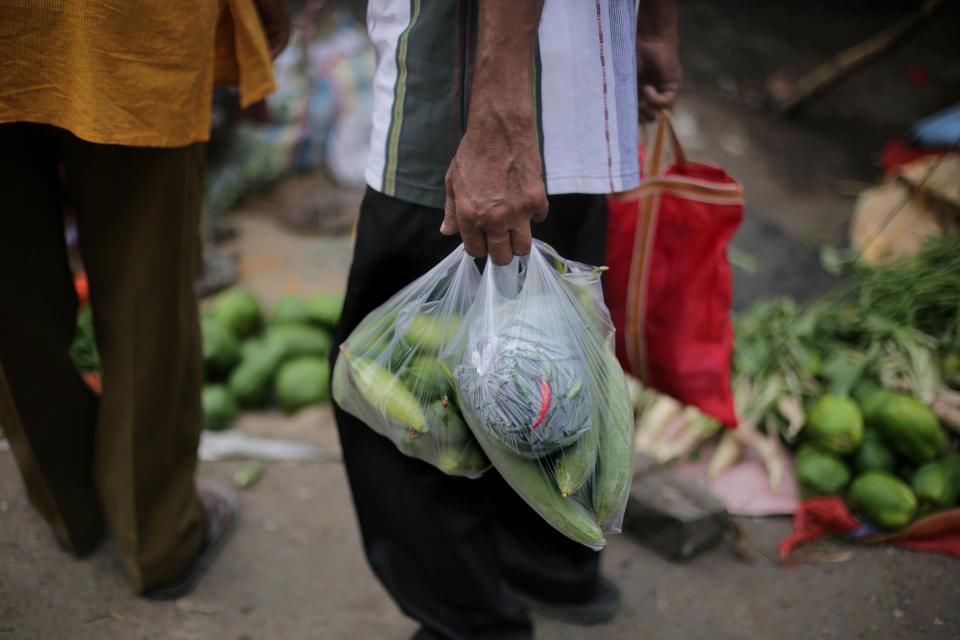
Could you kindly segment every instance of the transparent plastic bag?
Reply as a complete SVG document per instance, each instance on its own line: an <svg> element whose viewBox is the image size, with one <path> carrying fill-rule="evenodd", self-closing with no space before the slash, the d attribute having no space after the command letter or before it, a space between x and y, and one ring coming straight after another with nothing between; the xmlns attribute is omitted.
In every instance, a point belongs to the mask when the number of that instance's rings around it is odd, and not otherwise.
<svg viewBox="0 0 960 640"><path fill-rule="evenodd" d="M613 352L613 326L603 301L600 280L602 269L565 260L546 244L535 240L531 255L514 259L509 266L486 265L476 297L463 326L440 354L453 374L458 403L472 433L492 463L512 488L555 529L574 540L597 550L605 545L604 533L619 532L632 477L634 419L624 374Z"/></svg>
<svg viewBox="0 0 960 640"><path fill-rule="evenodd" d="M376 432L390 439L404 454L424 461L448 474L476 478L488 469L490 463L465 424L454 399L451 371L439 358L441 350L449 357L456 355L449 343L463 325L464 315L474 301L481 277L475 262L461 246L430 271L403 289L366 317L341 346L333 376L333 397L340 407L363 421Z"/></svg>

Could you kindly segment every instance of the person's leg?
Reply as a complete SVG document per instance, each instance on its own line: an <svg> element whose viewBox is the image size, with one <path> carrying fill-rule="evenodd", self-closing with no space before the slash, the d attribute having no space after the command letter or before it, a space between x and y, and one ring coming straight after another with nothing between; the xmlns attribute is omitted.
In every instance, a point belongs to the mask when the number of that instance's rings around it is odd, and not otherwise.
<svg viewBox="0 0 960 640"><path fill-rule="evenodd" d="M390 442L350 415L335 407L343 454L368 561L378 577L402 610L424 626L417 638L506 639L532 637L532 627L524 608L506 587L501 574L492 510L483 482L447 476L425 463L405 456ZM368 189L361 211L344 309L335 342L340 344L364 317L401 288L433 267L459 244L459 238L446 238L437 233L443 212L405 203Z"/></svg>
<svg viewBox="0 0 960 640"><path fill-rule="evenodd" d="M76 329L77 301L68 264L58 176L59 155L56 130L42 125L0 124L0 192L4 201L0 213L0 301L0 383L0 423L8 438L32 503L49 523L61 545L78 556L91 551L103 537L104 523L92 474L97 400L76 371L67 353Z"/></svg>
<svg viewBox="0 0 960 640"><path fill-rule="evenodd" d="M176 149L155 149L92 144L65 134L63 154L69 192L77 210L78 237L89 282L95 330L102 363L102 392L96 442L94 472L106 516L115 533L121 555L138 593L177 580L197 556L204 542L204 512L195 487L196 452L202 422L200 400L202 373L197 297L194 290L198 264L198 220L201 206L204 159L202 144Z"/></svg>

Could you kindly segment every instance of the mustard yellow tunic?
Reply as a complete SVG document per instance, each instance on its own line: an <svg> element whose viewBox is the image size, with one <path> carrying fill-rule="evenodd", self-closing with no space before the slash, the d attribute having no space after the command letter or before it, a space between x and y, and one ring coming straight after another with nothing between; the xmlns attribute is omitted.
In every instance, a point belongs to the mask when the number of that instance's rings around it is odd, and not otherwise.
<svg viewBox="0 0 960 640"><path fill-rule="evenodd" d="M238 84L243 107L264 97L275 88L267 41L253 0L0 0L0 122L24 121L54 125L90 142L133 146L178 147L209 139L213 84Z"/></svg>

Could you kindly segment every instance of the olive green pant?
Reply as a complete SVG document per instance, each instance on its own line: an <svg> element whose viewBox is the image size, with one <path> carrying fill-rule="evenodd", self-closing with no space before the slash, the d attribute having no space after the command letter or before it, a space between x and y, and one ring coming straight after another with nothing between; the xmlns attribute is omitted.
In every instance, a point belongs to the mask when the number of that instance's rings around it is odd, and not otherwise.
<svg viewBox="0 0 960 640"><path fill-rule="evenodd" d="M17 123L0 125L0 423L7 436L31 501L47 521L61 544L76 555L85 555L99 544L108 523L137 592L171 581L185 569L203 544L204 515L195 489L196 452L201 425L200 393L202 372L195 279L198 267L198 221L202 200L204 153L202 144L173 150L90 144L54 127ZM102 394L98 398L84 384L67 356L75 330L77 302L68 261L64 230L64 202L75 210L79 243L90 286L95 331L102 360Z"/></svg>

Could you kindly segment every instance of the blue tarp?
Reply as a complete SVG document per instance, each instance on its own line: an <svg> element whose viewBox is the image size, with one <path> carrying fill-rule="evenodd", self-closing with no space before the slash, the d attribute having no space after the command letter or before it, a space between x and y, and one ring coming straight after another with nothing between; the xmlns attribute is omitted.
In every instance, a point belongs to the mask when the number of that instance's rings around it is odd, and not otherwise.
<svg viewBox="0 0 960 640"><path fill-rule="evenodd" d="M908 135L910 141L924 147L960 147L960 103L926 118L915 124Z"/></svg>

